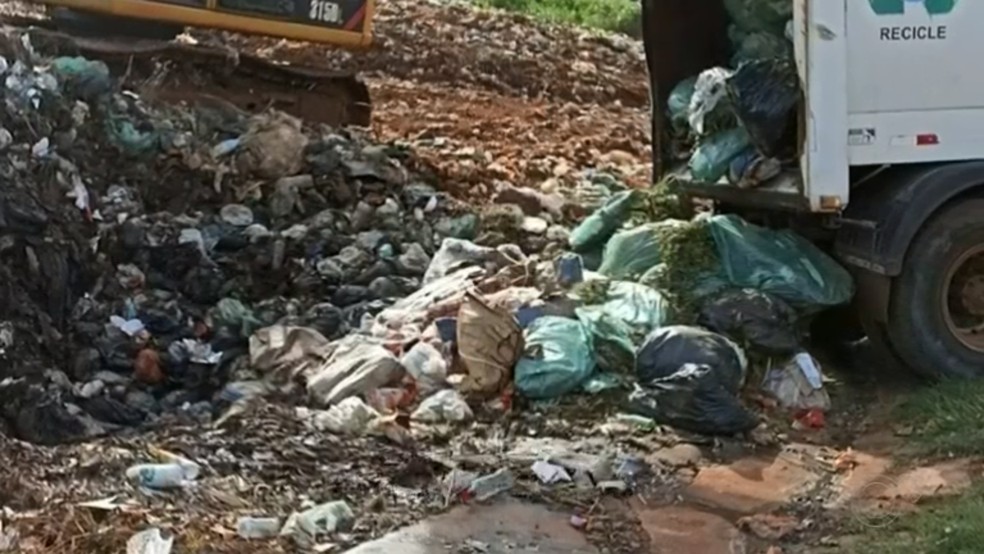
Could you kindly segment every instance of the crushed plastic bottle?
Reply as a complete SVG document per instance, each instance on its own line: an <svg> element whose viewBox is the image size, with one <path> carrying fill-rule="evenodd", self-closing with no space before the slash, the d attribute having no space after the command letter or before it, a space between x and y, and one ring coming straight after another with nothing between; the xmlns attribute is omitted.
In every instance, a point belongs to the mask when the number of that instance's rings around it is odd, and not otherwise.
<svg viewBox="0 0 984 554"><path fill-rule="evenodd" d="M200 471L198 465L188 461L184 463L150 464L138 464L127 469L126 477L136 485L153 489L159 489L180 488L197 478Z"/></svg>
<svg viewBox="0 0 984 554"><path fill-rule="evenodd" d="M279 534L281 527L279 518L271 517L240 517L237 523L237 534L244 539L263 539L275 537Z"/></svg>
<svg viewBox="0 0 984 554"><path fill-rule="evenodd" d="M333 533L340 530L344 530L351 526L355 519L355 514L345 501L335 501L319 505L299 513L295 512L288 518L280 532L280 536L290 536L300 545L308 545L314 542L318 535Z"/></svg>
<svg viewBox="0 0 984 554"><path fill-rule="evenodd" d="M501 493L511 490L515 484L515 480L511 471L507 468L503 468L489 475L480 477L473 481L466 492L467 497L479 501L485 501Z"/></svg>

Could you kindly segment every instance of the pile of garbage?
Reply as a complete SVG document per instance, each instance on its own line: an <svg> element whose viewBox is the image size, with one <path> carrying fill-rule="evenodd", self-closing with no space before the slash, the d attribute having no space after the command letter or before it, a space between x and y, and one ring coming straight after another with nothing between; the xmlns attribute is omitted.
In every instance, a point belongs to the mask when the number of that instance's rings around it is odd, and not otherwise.
<svg viewBox="0 0 984 554"><path fill-rule="evenodd" d="M793 49L793 0L722 0L731 19L728 32L733 54L730 67L713 67L677 83L666 104L675 139L675 150L682 158L689 158L688 166L693 179L699 182L716 183L722 180L741 188L753 188L779 175L784 168L795 161L797 153L797 119L801 93Z"/></svg>
<svg viewBox="0 0 984 554"><path fill-rule="evenodd" d="M330 340L342 338L441 272L430 262L443 237L466 237L489 243L504 240L494 217L482 220L405 168L409 152L398 146L372 144L356 132L312 128L278 111L249 116L224 105L186 107L148 104L131 93L119 90L104 64L81 58L45 58L17 31L6 29L0 38L2 187L0 191L0 388L6 400L1 412L13 435L37 443L51 444L99 436L123 428L152 423L162 414L178 414L192 421L212 421L230 404L271 386L286 389L302 368L284 369L275 355L266 367L259 342L267 335L274 350L296 336L258 333L272 325L309 330L316 340L305 344L315 351ZM491 247L478 253L493 271L515 252L493 257ZM326 380L313 380L312 386L333 388ZM549 243L541 231L535 249ZM514 224L513 211L500 220Z"/></svg>

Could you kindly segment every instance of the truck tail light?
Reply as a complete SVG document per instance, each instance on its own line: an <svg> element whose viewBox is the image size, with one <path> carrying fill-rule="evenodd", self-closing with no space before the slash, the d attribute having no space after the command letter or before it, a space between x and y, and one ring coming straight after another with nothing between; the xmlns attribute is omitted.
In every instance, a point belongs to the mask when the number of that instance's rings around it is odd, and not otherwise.
<svg viewBox="0 0 984 554"><path fill-rule="evenodd" d="M939 145L939 138L937 134L929 134L920 134L916 136L916 142L917 146Z"/></svg>

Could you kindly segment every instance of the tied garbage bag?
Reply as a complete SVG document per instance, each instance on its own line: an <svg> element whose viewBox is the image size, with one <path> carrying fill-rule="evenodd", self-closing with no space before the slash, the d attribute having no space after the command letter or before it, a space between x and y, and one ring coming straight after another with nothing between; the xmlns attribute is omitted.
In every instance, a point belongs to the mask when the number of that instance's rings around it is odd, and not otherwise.
<svg viewBox="0 0 984 554"><path fill-rule="evenodd" d="M781 35L785 25L793 16L793 0L724 0L725 7L732 20L738 27L747 32L763 31Z"/></svg>
<svg viewBox="0 0 984 554"><path fill-rule="evenodd" d="M525 336L526 347L521 358L516 366L515 375L516 389L525 396L535 399L549 399L556 398L579 388L591 375L595 366L591 337L586 328L579 321L555 316L543 316L532 323Z"/></svg>
<svg viewBox="0 0 984 554"><path fill-rule="evenodd" d="M751 144L751 140L747 131L741 127L719 132L701 141L699 145L695 150L689 162L689 168L695 180L706 183L715 183L729 173L732 161L746 150Z"/></svg>
<svg viewBox="0 0 984 554"><path fill-rule="evenodd" d="M759 32L745 33L733 25L728 31L736 54L732 57L732 65L739 69L743 63L755 60L782 59L790 59L794 56L793 45L786 37L767 32Z"/></svg>
<svg viewBox="0 0 984 554"><path fill-rule="evenodd" d="M635 362L635 346L632 339L633 334L631 327L624 322L610 315L601 307L594 306L576 309L576 315L578 319L591 334L594 345L596 363L601 370L613 372L625 372L633 367Z"/></svg>
<svg viewBox="0 0 984 554"><path fill-rule="evenodd" d="M637 227L617 233L608 242L605 248L601 265L598 271L605 276L615 279L624 279L638 276L660 262L660 252L655 231L657 223Z"/></svg>
<svg viewBox="0 0 984 554"><path fill-rule="evenodd" d="M637 207L642 196L640 191L633 190L620 192L614 195L600 208L587 218L576 228L572 232L570 238L570 245L572 250L577 253L586 254L604 245L608 240L628 219L633 209Z"/></svg>
<svg viewBox="0 0 984 554"><path fill-rule="evenodd" d="M672 326L656 330L647 339L637 355L636 374L643 386L636 389L629 397L630 408L636 413L688 431L709 434L732 434L749 430L757 425L757 419L743 407L737 397L745 378L747 360L742 350L727 338L696 327Z"/></svg>
<svg viewBox="0 0 984 554"><path fill-rule="evenodd" d="M781 299L766 293L752 289L724 291L708 299L702 307L698 320L698 324L711 330L731 337L753 347L775 353L789 353L799 349L800 339L797 327L797 312Z"/></svg>
<svg viewBox="0 0 984 554"><path fill-rule="evenodd" d="M638 387L629 397L629 408L636 413L686 431L711 435L731 435L749 431L758 425L757 418L743 407L737 397L737 389L732 388L729 379L718 370L710 366L687 363L669 376L648 382L645 387Z"/></svg>
<svg viewBox="0 0 984 554"><path fill-rule="evenodd" d="M690 225L690 222L678 220L667 220L643 225L618 233L611 238L605 248L602 263L598 270L601 274L614 279L637 279L648 271L662 262L662 254L660 237L665 237L667 229L682 229Z"/></svg>
<svg viewBox="0 0 984 554"><path fill-rule="evenodd" d="M742 65L727 81L727 91L732 109L751 141L760 153L767 157L783 157L795 154L797 140L797 107L800 103L801 93L795 61L788 59L766 59L751 61Z"/></svg>
<svg viewBox="0 0 984 554"><path fill-rule="evenodd" d="M668 326L656 330L647 337L637 356L636 374L640 382L645 383L670 376L685 364L690 363L714 368L729 388L736 391L743 385L747 368L747 360L741 348L725 337L700 328L685 326Z"/></svg>
<svg viewBox="0 0 984 554"><path fill-rule="evenodd" d="M581 307L576 309L576 316L591 333L598 367L606 371L625 372L634 367L636 345L641 343L648 334L666 323L668 308L666 300L660 292L647 286L629 282L614 282L609 285L605 302L599 305Z"/></svg>
<svg viewBox="0 0 984 554"><path fill-rule="evenodd" d="M721 215L710 218L709 227L716 246L724 279L734 287L756 289L783 299L794 307L812 311L849 302L853 295L854 285L851 276L844 268L814 245L802 237L788 230L777 231L753 225L734 215Z"/></svg>
<svg viewBox="0 0 984 554"><path fill-rule="evenodd" d="M698 77L694 76L681 81L674 87L669 96L667 102L667 107L671 124L676 132L680 134L685 134L689 129L689 120L688 122L690 104L694 94Z"/></svg>
<svg viewBox="0 0 984 554"><path fill-rule="evenodd" d="M706 136L734 126L734 115L731 109L727 88L727 82L732 74L731 70L719 67L715 67L704 71L697 78L688 110L688 121L692 130L699 136Z"/></svg>

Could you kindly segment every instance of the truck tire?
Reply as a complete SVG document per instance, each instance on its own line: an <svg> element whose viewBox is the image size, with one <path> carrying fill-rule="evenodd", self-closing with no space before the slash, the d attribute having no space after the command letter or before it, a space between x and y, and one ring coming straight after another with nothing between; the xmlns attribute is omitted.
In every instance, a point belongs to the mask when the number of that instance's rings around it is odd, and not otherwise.
<svg viewBox="0 0 984 554"><path fill-rule="evenodd" d="M893 283L888 315L887 330L892 347L913 369L931 378L969 378L984 377L984 199L967 199L944 208L925 225L909 248L901 274Z"/></svg>

